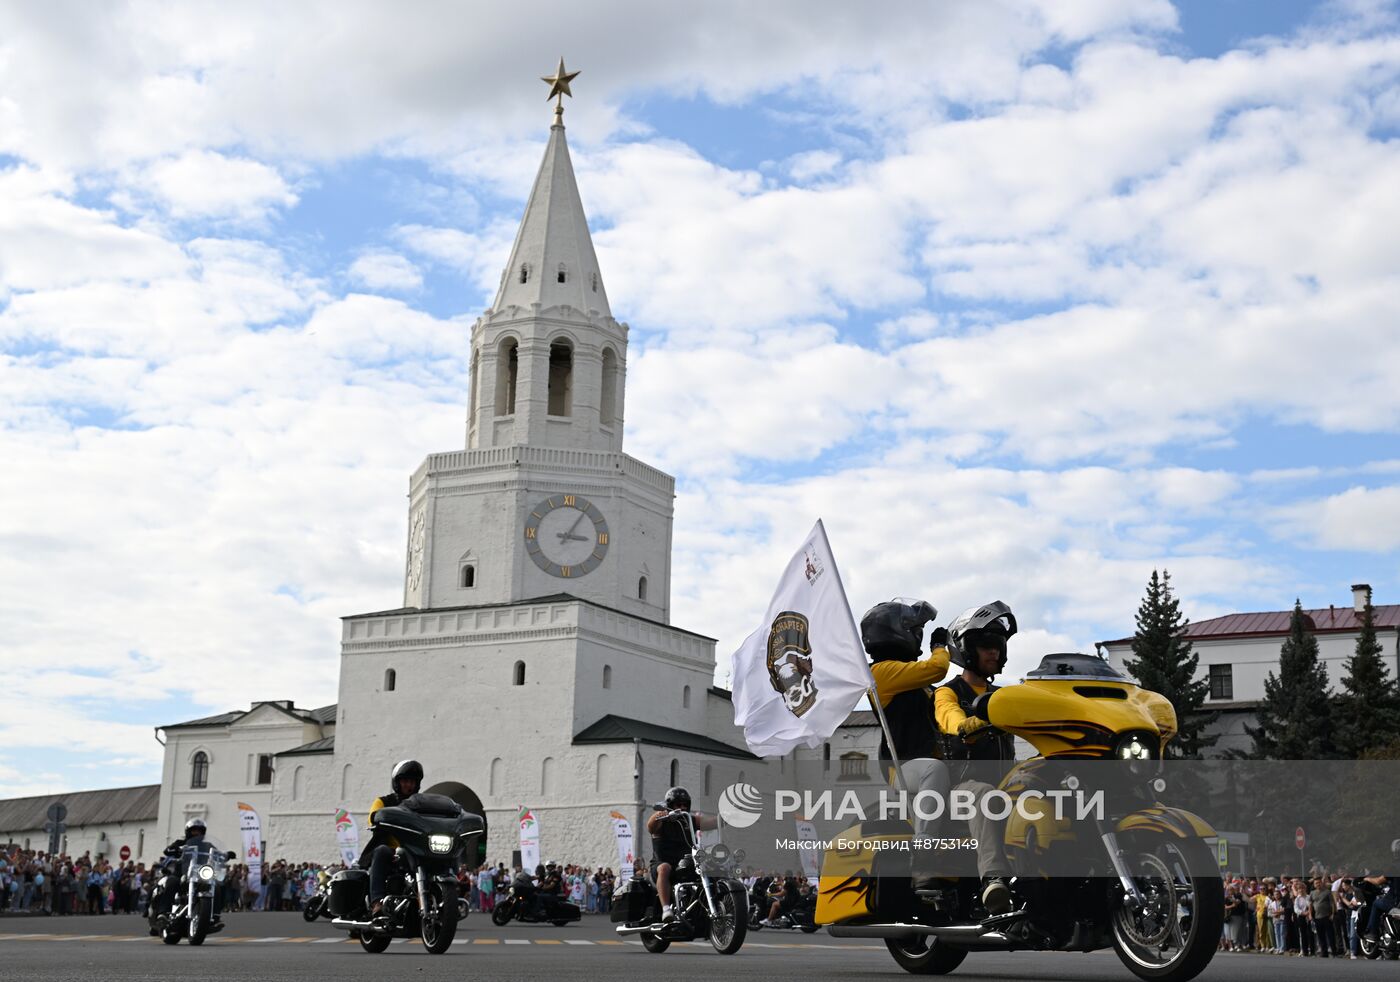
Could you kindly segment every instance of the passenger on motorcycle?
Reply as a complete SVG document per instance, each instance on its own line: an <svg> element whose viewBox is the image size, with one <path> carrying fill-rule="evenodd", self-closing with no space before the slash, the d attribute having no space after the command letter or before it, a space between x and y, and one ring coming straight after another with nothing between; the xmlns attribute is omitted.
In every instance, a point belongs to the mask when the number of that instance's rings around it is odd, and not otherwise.
<svg viewBox="0 0 1400 982"><path fill-rule="evenodd" d="M164 889L157 901L159 911L163 913L172 911L178 890L181 872L179 861L184 847L204 844L207 831L205 823L201 818L192 818L185 824L183 837L174 841L164 850L162 862L169 875ZM219 922L222 904L222 890L214 890L213 895L213 921Z"/></svg>
<svg viewBox="0 0 1400 982"><path fill-rule="evenodd" d="M388 890L388 881L398 845L397 838L376 829L361 855L357 865L362 868L368 865L370 873L369 895L371 917L379 914ZM376 798L369 808L369 823L375 826L377 813L384 808L398 805L421 790L424 774L423 767L418 761L409 759L397 763L391 773L391 793Z"/></svg>
<svg viewBox="0 0 1400 982"><path fill-rule="evenodd" d="M920 660L924 625L938 616L936 611L928 602L898 599L873 606L861 619L861 640L872 662L871 671L894 745L891 749L882 737L879 757L886 767L892 759L891 750L900 763L900 770L911 795L929 791L945 801L952 781L944 761L937 726L933 719L932 686L946 677L950 661L947 630L937 629L932 633L930 658ZM932 888L938 872L932 864L936 857L934 850L922 849L913 853L913 887L917 890ZM913 828L918 839L937 838L940 820L916 813Z"/></svg>
<svg viewBox="0 0 1400 982"><path fill-rule="evenodd" d="M947 632L952 661L963 669L961 674L935 692L935 717L945 740L945 755L954 781L953 790L973 793L979 799L993 790L1014 760L1014 738L972 714L972 705L979 696L996 689L991 680L1004 669L1007 657L1007 641L1017 630L1015 617L1007 604L997 601L967 610L952 622ZM1011 874L1003 846L1004 820L989 819L979 807L969 822L971 836L977 840L978 871L983 880L982 902L989 914L1005 913L1011 908L1011 895L1006 880Z"/></svg>
<svg viewBox="0 0 1400 982"><path fill-rule="evenodd" d="M647 821L647 831L651 835L653 848L652 873L662 904L662 920L674 920L673 901L673 875L675 865L690 852L694 844L690 841L688 824L676 820L681 813L690 813L697 831L712 830L719 826L715 817L691 811L691 796L685 788L677 786L667 791L664 801L667 811L655 811Z"/></svg>
<svg viewBox="0 0 1400 982"><path fill-rule="evenodd" d="M787 870L779 882L779 890L772 897L772 902L768 917L762 922L763 926L770 927L775 925L779 918L789 913L798 903L801 895L799 883L791 870Z"/></svg>
<svg viewBox="0 0 1400 982"><path fill-rule="evenodd" d="M535 914L542 919L549 919L554 916L562 896L562 872L556 863L550 862L536 869L539 885L535 898Z"/></svg>
<svg viewBox="0 0 1400 982"><path fill-rule="evenodd" d="M1378 942L1382 918L1392 910L1400 906L1400 877L1391 877L1383 875L1364 876L1366 882L1383 891L1372 904L1368 922L1364 935L1366 940L1373 944ZM1400 838L1392 842L1391 849L1393 858L1400 860Z"/></svg>

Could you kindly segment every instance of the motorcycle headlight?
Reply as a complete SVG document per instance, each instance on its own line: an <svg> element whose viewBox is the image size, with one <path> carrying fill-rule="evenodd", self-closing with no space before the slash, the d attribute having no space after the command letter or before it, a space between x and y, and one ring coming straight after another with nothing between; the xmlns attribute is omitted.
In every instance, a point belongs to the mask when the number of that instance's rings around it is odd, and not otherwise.
<svg viewBox="0 0 1400 982"><path fill-rule="evenodd" d="M445 835L435 834L428 837L429 847L433 853L442 854L446 854L451 852L453 843L451 835Z"/></svg>
<svg viewBox="0 0 1400 982"><path fill-rule="evenodd" d="M1153 759L1156 755L1154 745L1149 741L1144 739L1143 735L1138 733L1129 733L1120 738L1115 747L1115 756L1125 761L1144 761Z"/></svg>
<svg viewBox="0 0 1400 982"><path fill-rule="evenodd" d="M730 852L728 847L722 844L715 844L710 851L710 856L713 861L717 863L724 863L730 858Z"/></svg>
<svg viewBox="0 0 1400 982"><path fill-rule="evenodd" d="M198 871L198 875L201 880L208 881L213 879L214 875L214 868L210 865L203 865Z"/></svg>

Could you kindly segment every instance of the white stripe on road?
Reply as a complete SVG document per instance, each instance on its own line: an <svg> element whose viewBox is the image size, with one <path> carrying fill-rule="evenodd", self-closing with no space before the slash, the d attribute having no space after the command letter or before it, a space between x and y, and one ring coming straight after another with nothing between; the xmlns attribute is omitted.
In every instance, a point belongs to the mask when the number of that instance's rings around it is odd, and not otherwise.
<svg viewBox="0 0 1400 982"><path fill-rule="evenodd" d="M566 940L563 943L571 945L594 945L596 942L589 940Z"/></svg>
<svg viewBox="0 0 1400 982"><path fill-rule="evenodd" d="M249 943L262 943L281 942L288 939L284 937L261 937L257 938L251 938L247 939Z"/></svg>
<svg viewBox="0 0 1400 982"><path fill-rule="evenodd" d="M528 945L532 943L529 939L504 939L504 944L511 945Z"/></svg>
<svg viewBox="0 0 1400 982"><path fill-rule="evenodd" d="M348 939L336 937L338 938L331 938L315 939L310 942L312 943L318 944L341 943Z"/></svg>

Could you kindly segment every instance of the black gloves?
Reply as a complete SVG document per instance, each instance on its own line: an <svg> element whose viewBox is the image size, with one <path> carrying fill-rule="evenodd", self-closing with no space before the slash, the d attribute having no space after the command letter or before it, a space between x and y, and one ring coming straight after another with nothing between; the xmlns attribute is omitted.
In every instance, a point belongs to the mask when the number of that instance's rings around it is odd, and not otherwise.
<svg viewBox="0 0 1400 982"><path fill-rule="evenodd" d="M947 647L950 639L949 633L946 627L935 627L931 633L930 638L930 648L931 650L941 647Z"/></svg>

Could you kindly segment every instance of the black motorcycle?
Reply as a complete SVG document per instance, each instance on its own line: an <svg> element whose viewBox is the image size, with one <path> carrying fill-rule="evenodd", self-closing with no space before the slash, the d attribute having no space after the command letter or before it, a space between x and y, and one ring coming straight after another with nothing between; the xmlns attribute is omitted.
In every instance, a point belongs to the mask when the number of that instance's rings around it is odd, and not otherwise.
<svg viewBox="0 0 1400 982"><path fill-rule="evenodd" d="M200 946L208 935L223 930L223 922L216 919L215 902L217 891L222 889L227 876L227 862L236 856L233 852L221 852L205 841L183 846L178 857L171 857L166 863L164 873L155 885L148 914L148 923L151 935L159 935L166 945L177 945L184 937L191 945ZM172 902L166 900L173 886L174 894Z"/></svg>
<svg viewBox="0 0 1400 982"><path fill-rule="evenodd" d="M1381 918L1376 942L1371 942L1366 936L1373 905L1383 892L1384 888L1359 878L1355 881L1361 905L1357 910L1355 927L1358 945L1363 956L1368 959L1378 959L1383 957L1388 960L1394 960L1400 957L1400 907L1394 908Z"/></svg>
<svg viewBox="0 0 1400 982"><path fill-rule="evenodd" d="M798 930L808 934L814 933L820 929L815 920L817 895L814 889L804 894L800 894L794 904L785 911L781 912L776 920L767 920L773 900L778 899L776 894L766 897L768 903L759 912L751 908L750 917L750 929ZM756 912L758 918L757 923L753 920Z"/></svg>
<svg viewBox="0 0 1400 982"><path fill-rule="evenodd" d="M491 914L493 923L498 926L504 926L514 920L526 923L548 923L561 927L581 919L581 912L578 906L555 895L542 893L530 880L528 876L522 873L512 883L508 896L496 903Z"/></svg>
<svg viewBox="0 0 1400 982"><path fill-rule="evenodd" d="M328 879L319 884L316 893L305 901L302 910L304 920L308 922L314 922L320 917L331 918L331 914L328 902L330 890L330 880Z"/></svg>
<svg viewBox="0 0 1400 982"><path fill-rule="evenodd" d="M366 952L382 953L394 939L421 936L425 949L434 954L444 954L452 944L460 918L457 873L458 863L467 857L473 866L479 863L484 849L484 820L445 796L419 792L398 805L380 809L371 830L378 836L393 836L399 842L389 880L389 891L377 915L369 912L369 872L352 868L335 874L330 881L329 902L333 927L351 932Z"/></svg>
<svg viewBox="0 0 1400 982"><path fill-rule="evenodd" d="M615 896L611 916L619 935L639 935L646 950L653 953L665 952L672 943L708 937L713 947L722 954L735 954L743 944L748 928L748 893L743 883L733 875L734 866L743 862L743 851L731 851L721 843L706 848L699 845L693 818L689 812L674 812L664 820L682 822L691 851L676 864L673 871L673 919L663 921L659 894L649 879L637 873Z"/></svg>

